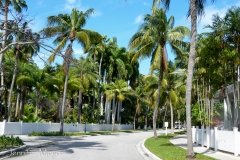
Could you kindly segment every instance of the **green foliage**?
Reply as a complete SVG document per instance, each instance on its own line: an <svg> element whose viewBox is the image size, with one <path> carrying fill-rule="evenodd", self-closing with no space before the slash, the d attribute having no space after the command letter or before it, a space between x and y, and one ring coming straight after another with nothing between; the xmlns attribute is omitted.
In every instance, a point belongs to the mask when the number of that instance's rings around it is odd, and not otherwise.
<svg viewBox="0 0 240 160"><path fill-rule="evenodd" d="M1 135L3 136L0 136L0 150L2 150L6 149L10 147L19 146L23 145L23 141L18 137L14 137L12 136L10 137L5 135Z"/></svg>

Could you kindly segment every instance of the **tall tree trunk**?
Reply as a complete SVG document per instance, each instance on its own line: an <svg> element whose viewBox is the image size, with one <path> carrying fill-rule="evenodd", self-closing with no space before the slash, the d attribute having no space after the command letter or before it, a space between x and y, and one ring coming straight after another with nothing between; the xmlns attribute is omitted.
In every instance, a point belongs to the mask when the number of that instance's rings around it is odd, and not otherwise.
<svg viewBox="0 0 240 160"><path fill-rule="evenodd" d="M118 100L116 100L115 107L113 104L114 107L112 113L113 111L112 120L112 131L114 131L115 125L115 118L116 112L118 105Z"/></svg>
<svg viewBox="0 0 240 160"><path fill-rule="evenodd" d="M170 100L170 104L171 118L171 134L174 134L174 129L173 116L173 108L171 98ZM179 126L180 128L180 123Z"/></svg>
<svg viewBox="0 0 240 160"><path fill-rule="evenodd" d="M39 104L39 89L36 89L36 110L35 115L38 116L38 112Z"/></svg>
<svg viewBox="0 0 240 160"><path fill-rule="evenodd" d="M64 86L63 97L61 110L60 119L60 133L63 133L63 129L64 117L64 112L66 97L67 90L68 78L69 67L70 61L70 55L72 51L72 40L70 44L68 47L65 56L66 54L66 70L65 81Z"/></svg>
<svg viewBox="0 0 240 160"><path fill-rule="evenodd" d="M79 94L78 103L78 122L80 125L81 121L82 107L82 92L83 91L79 90Z"/></svg>
<svg viewBox="0 0 240 160"><path fill-rule="evenodd" d="M12 93L16 77L18 64L19 51L20 47L18 44L15 58L14 70L11 84L9 93L8 98L7 109L8 107L8 122L12 121L11 120L11 109L10 111L11 105Z"/></svg>
<svg viewBox="0 0 240 160"><path fill-rule="evenodd" d="M196 25L197 21L196 6L195 0L191 0L190 2L191 16L191 34L190 51L188 65L188 69L186 87L186 111L187 129L187 153L186 157L189 158L194 158L196 157L194 153L193 146L192 138L191 121L191 101L192 83L193 73L195 62L195 57L196 41L197 29Z"/></svg>
<svg viewBox="0 0 240 160"><path fill-rule="evenodd" d="M161 61L160 64L160 70L158 82L158 92L157 96L156 105L154 109L153 118L153 126L154 138L157 139L158 139L157 133L156 130L156 123L157 119L158 109L160 102L160 101L161 85L163 73L163 67Z"/></svg>
<svg viewBox="0 0 240 160"><path fill-rule="evenodd" d="M147 129L148 121L148 117L149 107L148 105L146 109L145 122L145 128L143 129Z"/></svg>
<svg viewBox="0 0 240 160"><path fill-rule="evenodd" d="M15 114L15 118L17 118L18 113L19 101L20 97L20 93L17 91L16 105ZM18 91L19 87L17 84L17 89Z"/></svg>
<svg viewBox="0 0 240 160"><path fill-rule="evenodd" d="M7 27L8 23L7 25L8 21L8 15L9 7L8 9L9 3L8 1L5 1L4 12L4 24L3 28L5 29L3 29L2 42L1 40L2 44L2 49L4 49L6 44L7 34L8 34L7 30L8 26ZM3 54L5 53L1 53L0 56L0 64L1 80L1 85L2 87L4 83L3 80L4 82L3 75L4 77L3 73L4 75L3 71L3 67L2 63L3 59ZM1 98L1 94L2 94L0 91L0 96Z"/></svg>
<svg viewBox="0 0 240 160"><path fill-rule="evenodd" d="M24 85L20 88L22 88L21 91L21 96L20 109L20 117L21 119L24 114L24 109L26 94L26 85Z"/></svg>
<svg viewBox="0 0 240 160"><path fill-rule="evenodd" d="M230 125L232 126L232 115L230 103L229 98L228 90L227 85L228 87L227 82L227 78L226 74L227 70L226 68L226 64L224 64L224 72L223 70L224 74L223 72L224 78L224 89L225 87L224 91L224 95L226 96L224 96L226 100L227 110L227 116L226 120L229 120L230 118L230 122L231 124ZM227 122L224 122L224 127L230 127Z"/></svg>

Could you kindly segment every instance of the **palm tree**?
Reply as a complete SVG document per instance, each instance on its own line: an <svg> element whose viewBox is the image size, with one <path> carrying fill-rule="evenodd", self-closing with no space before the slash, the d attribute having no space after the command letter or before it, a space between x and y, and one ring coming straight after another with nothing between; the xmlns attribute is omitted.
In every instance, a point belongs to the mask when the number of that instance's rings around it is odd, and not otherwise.
<svg viewBox="0 0 240 160"><path fill-rule="evenodd" d="M72 47L73 43L75 40L83 46L85 53L89 49L90 45L90 37L94 37L101 36L95 32L89 30L83 29L83 27L86 23L87 18L92 14L94 10L93 9L89 9L85 12L80 11L74 8L73 7L72 12L70 15L66 14L60 14L56 16L49 16L48 19L48 27L42 30L41 32L45 35L52 37L57 36L54 42L57 46L55 50L51 56L48 58L49 62L53 62L56 55L58 53L65 47L68 41L70 41L66 50L64 57L65 79L63 96L61 113L60 122L61 126L60 127L60 131L62 134L63 130L64 108L65 104L67 87L68 75L70 61L72 53L73 52Z"/></svg>
<svg viewBox="0 0 240 160"><path fill-rule="evenodd" d="M23 12L22 11L22 9L27 9L27 5L25 1L26 0L3 0L5 1L0 1L0 7L4 8L3 9L4 15L4 22L3 31L2 46L1 46L3 50L5 47L8 34L8 28L9 28L11 24L9 24L8 19L9 6L13 6L14 10L18 12L19 13ZM1 78L1 87L3 84L3 72L2 65L3 57L3 53L1 53L0 56L0 62Z"/></svg>
<svg viewBox="0 0 240 160"><path fill-rule="evenodd" d="M136 54L133 57L132 62L136 61L140 57L147 57L151 55L152 59L151 60L152 65L158 61L160 61L159 65L160 71L158 82L158 95L155 108L154 107L153 124L154 136L157 140L156 125L157 112L160 102L160 96L161 84L163 73L167 68L167 58L166 45L168 41L170 45L175 51L176 46L184 44L183 43L182 39L189 34L189 30L183 26L174 27L174 18L172 15L168 20L164 9L158 9L151 15L147 14L144 19L145 23L143 24L138 32L134 34L129 43L131 50L136 50Z"/></svg>
<svg viewBox="0 0 240 160"><path fill-rule="evenodd" d="M107 90L104 92L108 95L108 99L111 100L115 97L116 97L115 107L113 108L112 115L112 131L114 131L115 122L115 118L116 112L118 106L118 102L121 102L125 100L126 96L131 94L130 89L129 90L127 82L121 79L120 80L116 80L114 84L114 82L112 82L107 86Z"/></svg>

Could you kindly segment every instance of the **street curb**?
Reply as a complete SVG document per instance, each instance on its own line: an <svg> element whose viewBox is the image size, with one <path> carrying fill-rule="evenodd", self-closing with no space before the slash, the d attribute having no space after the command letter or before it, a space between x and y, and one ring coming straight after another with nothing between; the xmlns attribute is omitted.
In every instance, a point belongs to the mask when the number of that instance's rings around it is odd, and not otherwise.
<svg viewBox="0 0 240 160"><path fill-rule="evenodd" d="M4 151L0 152L0 160L5 158L3 157L6 156L12 153L13 152L21 151L27 149L27 145L24 145L13 149L11 149Z"/></svg>
<svg viewBox="0 0 240 160"><path fill-rule="evenodd" d="M144 145L146 139L143 140L137 143L136 147L140 155L146 160L163 160L161 159L148 150Z"/></svg>
<svg viewBox="0 0 240 160"><path fill-rule="evenodd" d="M22 151L27 149L30 148L36 148L43 147L49 145L54 144L58 141L53 142L55 141L49 141L51 142L40 143L42 144L30 145L25 145L12 149L11 149L4 151L0 152L0 160L2 160L9 157L10 155L11 157L11 153L16 152Z"/></svg>

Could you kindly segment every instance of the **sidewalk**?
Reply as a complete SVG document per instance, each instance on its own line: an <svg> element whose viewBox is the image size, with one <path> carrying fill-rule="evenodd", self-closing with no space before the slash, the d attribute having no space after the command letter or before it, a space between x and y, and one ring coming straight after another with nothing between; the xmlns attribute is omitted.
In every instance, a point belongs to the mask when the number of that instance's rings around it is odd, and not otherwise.
<svg viewBox="0 0 240 160"><path fill-rule="evenodd" d="M216 151L199 146L197 144L193 144L193 148L194 152L200 153L205 155L208 156L221 160L240 160L240 156L236 157L232 154L224 153L225 152ZM179 135L181 136L177 136L171 139L170 138L170 142L185 149L187 149L187 135Z"/></svg>

